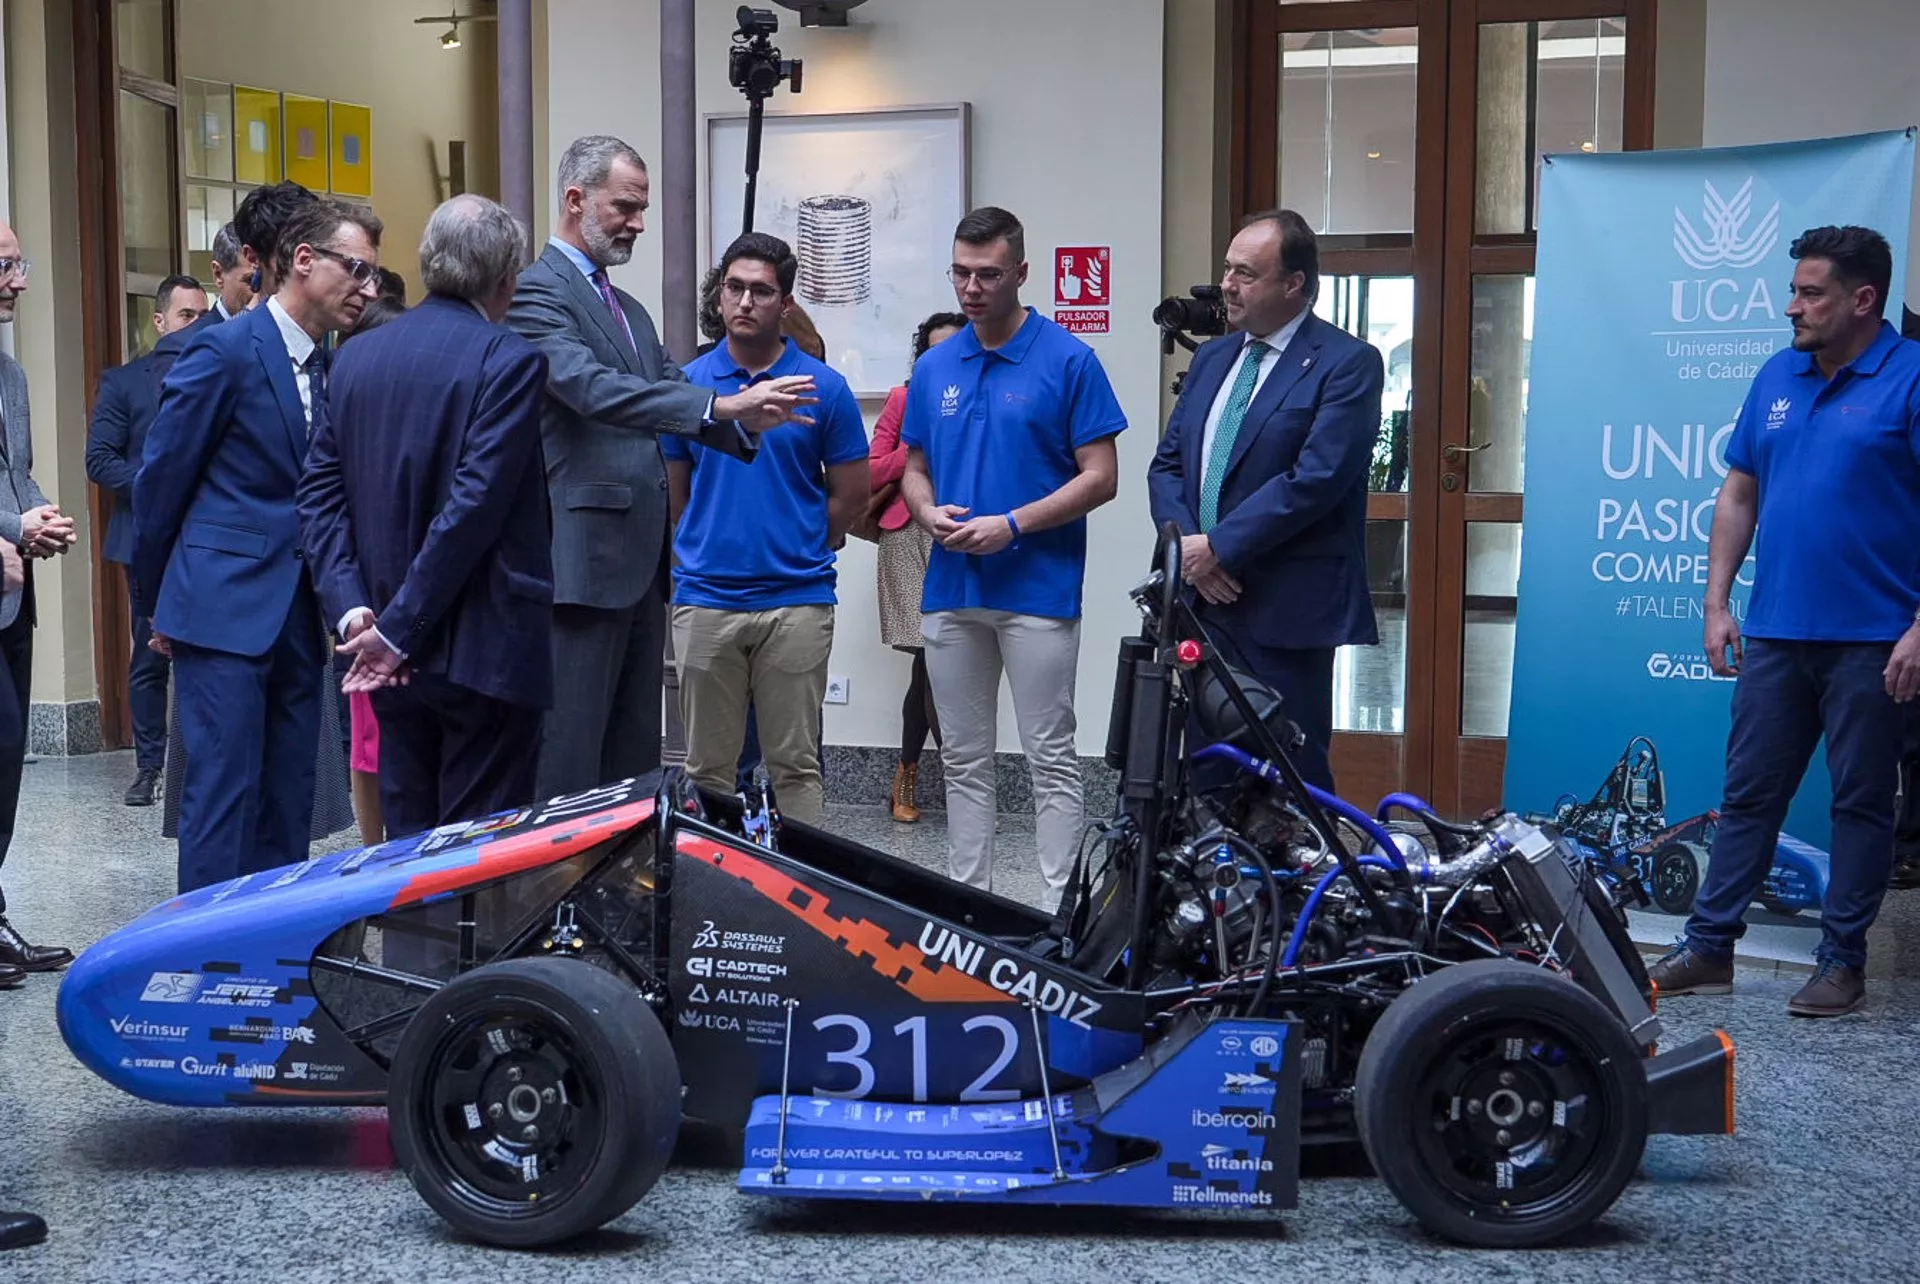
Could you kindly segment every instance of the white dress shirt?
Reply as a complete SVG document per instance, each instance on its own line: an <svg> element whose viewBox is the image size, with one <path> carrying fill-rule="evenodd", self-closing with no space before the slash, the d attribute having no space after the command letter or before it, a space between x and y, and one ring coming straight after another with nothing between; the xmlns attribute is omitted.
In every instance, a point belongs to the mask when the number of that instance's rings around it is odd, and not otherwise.
<svg viewBox="0 0 1920 1284"><path fill-rule="evenodd" d="M294 377L305 417L307 431L310 435L313 427L312 398L307 363L317 345L315 341L290 315L275 297L268 300L266 305L275 320L292 362Z"/></svg>
<svg viewBox="0 0 1920 1284"><path fill-rule="evenodd" d="M1245 345L1257 339L1265 343L1273 350L1261 361L1252 396L1257 397L1261 386L1279 365L1291 340L1304 322L1309 310L1303 308L1301 312L1279 329L1268 334L1244 336L1241 351L1217 392L1206 418L1201 461L1203 471L1211 459L1217 428L1237 379L1240 363L1246 360Z"/></svg>

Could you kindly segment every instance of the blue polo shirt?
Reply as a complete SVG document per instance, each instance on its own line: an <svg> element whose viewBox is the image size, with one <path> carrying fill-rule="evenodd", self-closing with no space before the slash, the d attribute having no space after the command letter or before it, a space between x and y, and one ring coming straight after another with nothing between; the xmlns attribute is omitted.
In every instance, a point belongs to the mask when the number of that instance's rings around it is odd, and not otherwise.
<svg viewBox="0 0 1920 1284"><path fill-rule="evenodd" d="M1097 356L1085 343L1028 307L1026 320L1010 341L989 352L970 325L926 353L915 364L903 420L902 441L925 454L936 503L968 507L968 518L1004 514L1054 492L1078 474L1075 450L1125 430L1126 420ZM1086 520L1081 518L1049 530L1022 534L1004 550L992 555L959 554L934 545L925 579L923 612L983 608L1068 620L1080 617L1086 548Z"/></svg>
<svg viewBox="0 0 1920 1284"><path fill-rule="evenodd" d="M683 367L688 381L727 396L767 379L801 374L814 377L819 404L811 409L812 424L786 424L760 435L757 457L750 463L677 435L662 435L660 448L667 459L693 462L690 497L675 534L674 603L734 611L759 611L799 605L833 605L836 600L836 563L829 545L825 467L867 458L868 445L860 409L844 378L823 363L802 352L788 338L781 358L767 371L750 377L723 343Z"/></svg>
<svg viewBox="0 0 1920 1284"><path fill-rule="evenodd" d="M1911 627L1920 598L1920 345L1904 339L1885 321L1872 346L1828 381L1808 354L1787 348L1767 360L1748 393L1726 451L1727 464L1758 479L1759 503L1755 573L1743 631L1761 639L1848 642L1893 642Z"/></svg>

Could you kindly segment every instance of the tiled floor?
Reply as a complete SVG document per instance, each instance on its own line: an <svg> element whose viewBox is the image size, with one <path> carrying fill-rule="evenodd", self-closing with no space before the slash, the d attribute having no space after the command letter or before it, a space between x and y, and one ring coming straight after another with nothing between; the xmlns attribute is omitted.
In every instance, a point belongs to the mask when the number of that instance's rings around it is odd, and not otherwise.
<svg viewBox="0 0 1920 1284"><path fill-rule="evenodd" d="M488 1250L454 1240L392 1168L380 1111L182 1111L131 1100L93 1078L70 1058L54 1029L52 979L0 997L0 1206L34 1206L53 1223L48 1245L0 1257L4 1284L159 1281L614 1280L1173 1280L1487 1281L1915 1279L1904 1229L1920 1221L1912 1142L1920 1127L1912 1049L1920 1023L1920 981L1878 983L1865 1013L1834 1023L1791 1022L1782 1008L1797 978L1745 971L1731 999L1668 1001L1662 1013L1676 1039L1721 1023L1739 1043L1741 1133L1733 1139L1654 1138L1638 1181L1604 1222L1580 1242L1548 1252L1504 1256L1456 1250L1427 1240L1374 1179L1323 1175L1304 1183L1301 1209L1278 1217L766 1203L734 1194L725 1150L696 1144L633 1213L570 1252L535 1257ZM171 892L172 846L157 839L158 811L124 809L117 800L132 769L125 754L32 763L7 879L16 920L39 938L83 946ZM939 829L896 827L876 809L834 809L834 826L918 860L940 861ZM1005 823L1008 892L1035 893L1027 825Z"/></svg>

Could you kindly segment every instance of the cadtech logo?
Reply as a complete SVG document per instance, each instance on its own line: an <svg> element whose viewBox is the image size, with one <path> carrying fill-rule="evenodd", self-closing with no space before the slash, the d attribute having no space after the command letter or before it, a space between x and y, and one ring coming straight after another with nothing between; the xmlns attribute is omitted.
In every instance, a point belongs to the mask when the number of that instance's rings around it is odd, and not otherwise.
<svg viewBox="0 0 1920 1284"><path fill-rule="evenodd" d="M1750 176L1730 199L1722 196L1710 179L1704 183L1700 225L1696 226L1678 206L1674 211L1674 247L1681 260L1696 270L1703 271L1725 268L1744 269L1756 266L1774 249L1779 237L1779 202L1775 202L1750 229L1747 225L1752 216L1754 179Z"/></svg>

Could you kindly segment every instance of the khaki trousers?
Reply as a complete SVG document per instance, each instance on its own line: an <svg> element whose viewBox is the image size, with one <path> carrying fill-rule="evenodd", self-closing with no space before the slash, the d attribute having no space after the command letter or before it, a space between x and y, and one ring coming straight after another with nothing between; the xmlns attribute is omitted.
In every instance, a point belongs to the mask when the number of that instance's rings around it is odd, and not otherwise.
<svg viewBox="0 0 1920 1284"><path fill-rule="evenodd" d="M742 748L749 703L756 709L762 752L782 813L809 825L821 822L824 800L818 749L821 713L833 636L834 607L810 604L748 613L677 604L672 611L674 650L680 678L680 705L687 738L686 770L699 786L722 795L734 792L736 764Z"/></svg>

